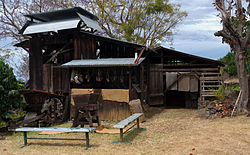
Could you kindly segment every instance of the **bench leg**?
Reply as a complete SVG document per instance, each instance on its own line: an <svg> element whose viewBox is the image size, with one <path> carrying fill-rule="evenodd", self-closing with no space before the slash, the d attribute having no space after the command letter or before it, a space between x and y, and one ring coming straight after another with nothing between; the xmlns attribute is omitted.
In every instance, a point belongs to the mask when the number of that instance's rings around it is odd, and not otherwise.
<svg viewBox="0 0 250 155"><path fill-rule="evenodd" d="M140 124L139 119L138 117L137 119L137 129L146 130L146 128L140 128L139 122Z"/></svg>
<svg viewBox="0 0 250 155"><path fill-rule="evenodd" d="M27 132L23 132L24 138L24 145L19 148L21 148L25 147L27 144Z"/></svg>
<svg viewBox="0 0 250 155"><path fill-rule="evenodd" d="M121 127L120 132L120 142L123 142L123 129Z"/></svg>
<svg viewBox="0 0 250 155"><path fill-rule="evenodd" d="M89 145L89 133L87 132L85 133L86 137L86 148L83 150L87 150L90 146Z"/></svg>
<svg viewBox="0 0 250 155"><path fill-rule="evenodd" d="M137 118L137 128L139 129L140 128L139 123L139 118Z"/></svg>

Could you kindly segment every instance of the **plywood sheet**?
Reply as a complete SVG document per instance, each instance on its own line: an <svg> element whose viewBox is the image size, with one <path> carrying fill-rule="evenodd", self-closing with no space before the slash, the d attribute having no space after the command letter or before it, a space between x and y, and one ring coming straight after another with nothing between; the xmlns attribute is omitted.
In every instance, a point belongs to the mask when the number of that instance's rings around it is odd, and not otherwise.
<svg viewBox="0 0 250 155"><path fill-rule="evenodd" d="M176 82L169 90L177 90L177 82L176 83L177 78L177 73L175 72L166 72L166 88L167 88L175 82Z"/></svg>
<svg viewBox="0 0 250 155"><path fill-rule="evenodd" d="M198 92L199 82L198 84L198 79L194 76L190 76L190 92Z"/></svg>
<svg viewBox="0 0 250 155"><path fill-rule="evenodd" d="M178 82L178 91L182 91L189 92L190 90L190 76L184 75L179 75L184 77L180 78L180 80Z"/></svg>
<svg viewBox="0 0 250 155"><path fill-rule="evenodd" d="M120 102L124 102L128 103L129 101L129 90L127 89L102 89L102 94L103 100L115 101Z"/></svg>

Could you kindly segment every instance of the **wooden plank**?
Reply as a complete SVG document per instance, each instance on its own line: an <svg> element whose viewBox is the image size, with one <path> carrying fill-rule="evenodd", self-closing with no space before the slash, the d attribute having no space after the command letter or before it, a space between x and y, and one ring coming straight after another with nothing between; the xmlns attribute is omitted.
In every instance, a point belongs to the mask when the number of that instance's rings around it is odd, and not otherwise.
<svg viewBox="0 0 250 155"><path fill-rule="evenodd" d="M120 102L124 102L129 103L129 90L127 89L102 89L102 94L103 100L106 100Z"/></svg>
<svg viewBox="0 0 250 155"><path fill-rule="evenodd" d="M200 80L202 80L209 81L207 80L211 81L222 80L222 77L218 76L220 77L200 77Z"/></svg>
<svg viewBox="0 0 250 155"><path fill-rule="evenodd" d="M201 75L220 75L220 73L201 73Z"/></svg>
<svg viewBox="0 0 250 155"><path fill-rule="evenodd" d="M194 76L190 76L190 92L198 92L199 88L199 84L198 79Z"/></svg>
<svg viewBox="0 0 250 155"><path fill-rule="evenodd" d="M29 127L25 127L21 128L13 129L16 131L29 132L27 131L43 132L92 132L96 129L94 128L45 128L41 127L43 128L39 128L33 127L35 128Z"/></svg>
<svg viewBox="0 0 250 155"><path fill-rule="evenodd" d="M183 76L180 80L179 78L178 85L178 91L182 91L189 92L190 90L190 76L186 75L187 76Z"/></svg>
<svg viewBox="0 0 250 155"><path fill-rule="evenodd" d="M222 85L204 85L201 87L210 88L218 88Z"/></svg>
<svg viewBox="0 0 250 155"><path fill-rule="evenodd" d="M140 98L142 103L144 103L145 98L144 95L144 64L143 62L140 66L140 87L142 91L143 92L139 95L141 95Z"/></svg>
<svg viewBox="0 0 250 155"><path fill-rule="evenodd" d="M195 71L199 72L212 71L218 71L218 68L175 68L171 69L163 69L158 71L165 72L190 72Z"/></svg>
<svg viewBox="0 0 250 155"><path fill-rule="evenodd" d="M124 128L129 124L144 114L142 113L136 113L134 114L129 117L125 119L113 126L115 128L122 128L123 129Z"/></svg>
<svg viewBox="0 0 250 155"><path fill-rule="evenodd" d="M159 98L157 98L151 95L154 94L163 94L164 96L163 87L163 73L161 72L151 72L157 70L162 70L163 66L162 64L150 64L150 70L149 77L150 75L150 80L148 86L149 84L149 105L160 105L164 104L164 102L163 97Z"/></svg>

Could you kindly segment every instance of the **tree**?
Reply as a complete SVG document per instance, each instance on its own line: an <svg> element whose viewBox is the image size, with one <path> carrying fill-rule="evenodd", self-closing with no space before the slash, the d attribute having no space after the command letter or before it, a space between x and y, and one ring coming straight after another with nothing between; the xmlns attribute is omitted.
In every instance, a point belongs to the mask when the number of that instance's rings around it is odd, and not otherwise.
<svg viewBox="0 0 250 155"><path fill-rule="evenodd" d="M186 12L180 12L180 5L172 4L167 0L145 0L143 1L137 0L65 0L5 0L0 0L0 11L2 12L0 20L0 28L1 38L10 37L16 41L20 41L24 39L24 36L17 34L25 22L24 14L28 14L53 10L60 8L65 8L77 6L81 6L96 15L100 18L99 23L107 35L114 38L121 39L150 46L150 47L154 46L164 40L171 38L173 30L178 23L180 23L187 14Z"/></svg>
<svg viewBox="0 0 250 155"><path fill-rule="evenodd" d="M250 4L249 0L245 0L248 6L247 11L246 9L242 7L242 1L240 0L215 0L215 5L216 9L220 12L221 21L223 28L219 31L213 35L222 37L222 41L225 42L230 45L230 46L233 52L234 50L235 62L237 67L237 71L239 80L240 88L242 92L239 102L238 110L246 112L248 112L249 96L249 88L247 73L246 68L246 58L247 60L246 52L249 47L250 42L249 38L250 34L250 23L249 19L250 11Z"/></svg>
<svg viewBox="0 0 250 155"><path fill-rule="evenodd" d="M183 20L183 18L187 16L187 13L180 11L180 5L172 4L167 0L143 0L145 1L137 0L99 0L87 0L86 5L88 4L89 8L87 8L96 14L100 18L99 22L102 27L107 35L113 38L122 39L127 41L141 44L150 47L154 47L158 45L162 41L168 41L172 39L173 29L174 31L175 26Z"/></svg>
<svg viewBox="0 0 250 155"><path fill-rule="evenodd" d="M225 64L225 67L223 67L223 70L228 74L231 76L237 76L237 68L235 63L235 59L234 52L232 51L230 52L228 52L227 55L222 58L219 59L221 62ZM246 66L247 74L250 74L250 48L248 48L247 51L247 59Z"/></svg>
<svg viewBox="0 0 250 155"><path fill-rule="evenodd" d="M7 65L2 57L0 57L0 123L3 119L3 121L8 121L10 118L10 110L13 108L18 108L23 107L24 103L23 103L19 93L19 87L18 82L15 77L13 73L13 69Z"/></svg>

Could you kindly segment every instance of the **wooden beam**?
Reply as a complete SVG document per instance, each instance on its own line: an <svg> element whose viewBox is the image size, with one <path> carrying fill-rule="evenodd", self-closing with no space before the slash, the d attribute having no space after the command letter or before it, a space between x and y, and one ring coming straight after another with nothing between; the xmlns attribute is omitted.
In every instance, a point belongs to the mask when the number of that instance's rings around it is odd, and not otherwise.
<svg viewBox="0 0 250 155"><path fill-rule="evenodd" d="M39 90L43 90L43 65L42 48L41 39L39 38L31 38L29 42L30 43L29 47L30 51L29 56L29 61L30 79L30 88L32 89Z"/></svg>
<svg viewBox="0 0 250 155"><path fill-rule="evenodd" d="M151 72L191 72L195 71L199 72L199 71L203 72L208 71L219 71L219 69L217 68L173 68L169 69L163 69L155 70L151 70Z"/></svg>

